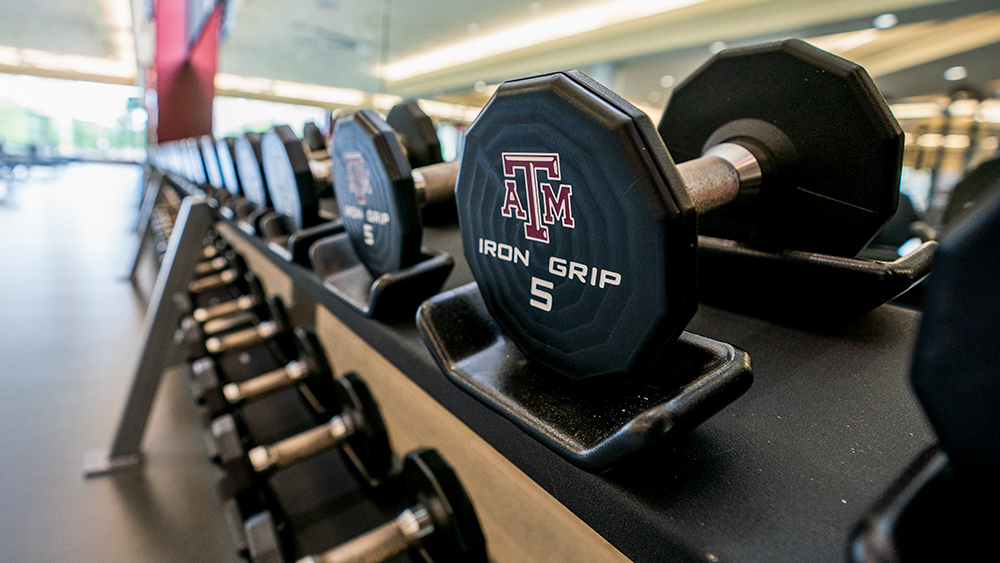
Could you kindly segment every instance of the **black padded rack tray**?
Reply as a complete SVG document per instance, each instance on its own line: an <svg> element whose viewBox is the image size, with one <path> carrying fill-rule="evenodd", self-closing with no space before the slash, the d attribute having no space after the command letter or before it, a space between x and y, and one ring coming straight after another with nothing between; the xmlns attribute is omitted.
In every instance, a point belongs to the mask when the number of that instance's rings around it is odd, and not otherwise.
<svg viewBox="0 0 1000 563"><path fill-rule="evenodd" d="M688 330L741 347L753 356L755 383L745 395L678 441L603 474L593 474L576 467L450 382L432 359L411 319L387 324L372 320L331 292L313 272L280 258L261 240L232 229L293 280L295 285L335 316L533 480L634 561L844 562L849 534L867 510L919 452L933 442L933 436L909 388L907 373L920 313L887 304L856 320L820 331L786 326L702 305ZM455 257L455 268L442 290L452 289L473 281L462 252L458 226L425 228L424 245L431 250L448 252Z"/></svg>

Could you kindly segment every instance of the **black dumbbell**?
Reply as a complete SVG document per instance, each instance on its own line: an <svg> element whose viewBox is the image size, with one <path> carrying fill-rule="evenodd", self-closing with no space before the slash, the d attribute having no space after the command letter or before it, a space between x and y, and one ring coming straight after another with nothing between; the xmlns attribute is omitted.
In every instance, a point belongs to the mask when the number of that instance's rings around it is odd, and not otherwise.
<svg viewBox="0 0 1000 563"><path fill-rule="evenodd" d="M216 140L216 151L218 158L220 170L225 188L231 196L225 204L229 208L229 200L243 195L239 177L235 162L236 160L235 143L236 139L233 137L224 137Z"/></svg>
<svg viewBox="0 0 1000 563"><path fill-rule="evenodd" d="M936 268L924 287L921 318L911 369L912 386L940 442L921 453L854 528L848 550L850 560L858 562L887 561L986 561L995 557L994 520L982 511L1000 503L1000 487L996 478L1000 471L1000 375L994 351L1000 335L1000 216L1000 185L978 202L978 207L944 234L934 258Z"/></svg>
<svg viewBox="0 0 1000 563"><path fill-rule="evenodd" d="M187 287L189 294L197 295L207 291L229 286L244 292L248 291L246 275L250 270L244 259L237 253L233 251L225 251L222 255L218 255L204 263L200 263L195 266L195 272L209 270L208 274L191 280ZM219 258L224 259L224 267L218 271L213 268L223 262Z"/></svg>
<svg viewBox="0 0 1000 563"><path fill-rule="evenodd" d="M964 489L979 500L1000 499L1000 486L995 478L1000 474L1000 373L993 350L1000 336L1000 288L998 270L1000 257L1000 184L964 220L955 225L943 239L935 258L935 272L925 289L920 331L916 342L912 373L913 386Z"/></svg>
<svg viewBox="0 0 1000 563"><path fill-rule="evenodd" d="M261 136L253 132L249 132L236 138L234 145L235 153L235 165L240 181L243 193L242 197L232 199L229 205L238 219L249 227L246 228L254 233L259 232L259 221L263 216L272 211L272 202L264 175L263 166L263 158L261 150Z"/></svg>
<svg viewBox="0 0 1000 563"><path fill-rule="evenodd" d="M187 343L189 358L196 359L208 356L218 356L273 340L283 349L287 349L287 339L293 328L290 322L283 301L278 297L272 296L265 299L266 307L260 308L267 311L267 315L256 315L237 318L234 325L225 317L210 321L203 326L188 318L182 321L182 329L187 331ZM252 326L244 326L249 322ZM206 330L213 331L209 335Z"/></svg>
<svg viewBox="0 0 1000 563"><path fill-rule="evenodd" d="M206 191L221 204L224 204L230 195L226 190L226 186L223 178L216 146L216 140L210 135L204 135L198 139L198 144L204 165L207 183Z"/></svg>
<svg viewBox="0 0 1000 563"><path fill-rule="evenodd" d="M405 455L403 470L407 492L413 504L402 512L392 521L321 554L311 555L299 559L298 563L382 563L410 550L415 560L439 563L485 563L488 559L486 541L473 505L455 472L436 449L417 449ZM268 515L265 511L246 522L247 538L252 560L256 563L271 562L279 563L292 560L291 553L283 552Z"/></svg>
<svg viewBox="0 0 1000 563"><path fill-rule="evenodd" d="M251 272L245 272L240 279L241 283L232 286L232 290L240 292L238 296L232 299L214 304L195 308L190 312L193 320L204 325L216 319L228 318L241 313L248 313L255 314L258 318L265 317L269 314L266 303L266 293L258 278ZM206 328L205 332L210 335L220 331L218 330L210 330Z"/></svg>
<svg viewBox="0 0 1000 563"><path fill-rule="evenodd" d="M446 201L453 198L458 162L442 163L411 169L405 157L402 146L392 128L372 110L362 110L337 121L332 149L334 186L344 225L359 258L374 277L414 265L423 258L421 251L422 229L420 210L424 204Z"/></svg>
<svg viewBox="0 0 1000 563"><path fill-rule="evenodd" d="M694 196L699 213L699 233L747 242L759 248L792 249L853 258L896 211L904 134L871 79L861 67L796 39L783 42L723 51L681 83L672 94L658 127L668 151L687 181L684 167L708 160L700 157L722 150L737 151L729 160L738 159L745 149L757 164L738 164L761 170L758 185L741 185L739 193L731 194L711 183L707 197ZM707 228L710 221L727 225L725 234ZM703 181L688 185L692 191L703 189ZM702 212L718 207L711 215Z"/></svg>
<svg viewBox="0 0 1000 563"><path fill-rule="evenodd" d="M317 151L323 157L315 161L307 156L303 143L287 125L279 125L271 128L261 136L261 150L264 176L267 184L274 210L286 218L289 233L316 225L331 218L320 217L317 194L330 184L329 159L325 150Z"/></svg>
<svg viewBox="0 0 1000 563"><path fill-rule="evenodd" d="M392 106L385 119L386 123L393 129L403 149L404 154L411 168L419 168L443 162L441 146L433 121L419 106L416 101L405 101Z"/></svg>
<svg viewBox="0 0 1000 563"><path fill-rule="evenodd" d="M264 289L254 274L249 272L243 276L246 282L243 294L225 301L220 301L220 295L216 294L205 300L203 305L191 310L191 315L182 321L182 328L192 331L192 336L201 340L235 330L247 328L270 318L273 313ZM230 296L238 291L233 288L226 288L226 295Z"/></svg>
<svg viewBox="0 0 1000 563"><path fill-rule="evenodd" d="M203 405L210 420L250 402L256 401L288 388L297 387L307 402L319 416L326 414L336 407L337 398L333 372L321 343L313 332L297 326L294 331L295 358L282 367L241 381L226 381L212 358L202 358L192 364L192 370L196 384L196 399Z"/></svg>
<svg viewBox="0 0 1000 563"><path fill-rule="evenodd" d="M232 414L225 414L212 421L211 429L218 445L219 458L226 470L233 495L253 494L275 472L337 448L348 463L366 483L376 485L388 477L392 469L392 453L387 432L376 401L365 384L357 374L350 372L334 380L335 414L318 426L272 444L254 446L248 437L241 433L239 424Z"/></svg>
<svg viewBox="0 0 1000 563"><path fill-rule="evenodd" d="M768 202L783 213L764 212L755 230L769 243L807 251L857 253L894 211L897 200L903 133L863 68L797 40L721 52L674 92L677 97L721 65L727 73L716 91L699 87L701 115L725 114L725 119L697 141L700 157L675 166L647 115L598 83L574 70L507 82L500 87L468 132L455 191L465 255L490 313L528 357L571 378L648 373L670 357L664 350L678 337L697 309L697 213L736 200ZM758 119L786 106L794 119ZM668 108L660 130L674 122L674 109ZM846 224L830 228L827 216ZM734 76L746 78L747 84L729 79Z"/></svg>

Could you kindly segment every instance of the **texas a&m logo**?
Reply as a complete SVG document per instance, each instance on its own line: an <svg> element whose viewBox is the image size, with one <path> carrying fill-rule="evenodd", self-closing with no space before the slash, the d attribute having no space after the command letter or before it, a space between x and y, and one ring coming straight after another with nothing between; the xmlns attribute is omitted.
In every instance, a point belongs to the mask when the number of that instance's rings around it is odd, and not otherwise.
<svg viewBox="0 0 1000 563"><path fill-rule="evenodd" d="M368 171L361 153L357 152L343 154L348 176L348 190L355 195L358 204L363 206L367 204L367 195L373 193L370 183Z"/></svg>
<svg viewBox="0 0 1000 563"><path fill-rule="evenodd" d="M524 220L525 237L529 240L549 244L549 225L555 225L557 218L563 227L575 228L571 204L572 186L568 184L559 184L555 190L552 183L561 180L559 155L555 153L503 153L502 158L505 181L505 192L501 212L502 216ZM526 206L522 204L518 189L518 169L525 181ZM539 172L544 172L545 178L539 178Z"/></svg>

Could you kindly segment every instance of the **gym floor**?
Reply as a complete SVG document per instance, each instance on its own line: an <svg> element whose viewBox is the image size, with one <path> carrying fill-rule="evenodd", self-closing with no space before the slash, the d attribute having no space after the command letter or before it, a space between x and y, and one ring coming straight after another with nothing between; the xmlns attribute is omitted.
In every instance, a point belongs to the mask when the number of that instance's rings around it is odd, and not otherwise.
<svg viewBox="0 0 1000 563"><path fill-rule="evenodd" d="M0 184L0 562L237 562L215 491L215 472L207 460L192 401L182 379L168 372L162 382L144 443L145 465L141 470L85 480L81 470L88 451L111 444L140 348L141 326L145 308L127 279L136 241L133 231L142 172L138 166L107 164L70 164L57 167L36 167L12 188Z"/></svg>

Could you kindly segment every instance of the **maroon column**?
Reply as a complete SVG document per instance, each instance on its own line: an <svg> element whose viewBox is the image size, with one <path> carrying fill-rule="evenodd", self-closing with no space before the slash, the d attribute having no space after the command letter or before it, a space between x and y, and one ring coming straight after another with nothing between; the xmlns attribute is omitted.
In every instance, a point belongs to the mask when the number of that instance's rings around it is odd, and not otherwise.
<svg viewBox="0 0 1000 563"><path fill-rule="evenodd" d="M155 87L157 94L157 140L163 142L212 133L212 110L214 94L214 79L217 63L218 31L221 19L221 7L217 6L206 22L199 37L192 46L188 44L187 36L188 0L159 0L156 4L156 26Z"/></svg>

